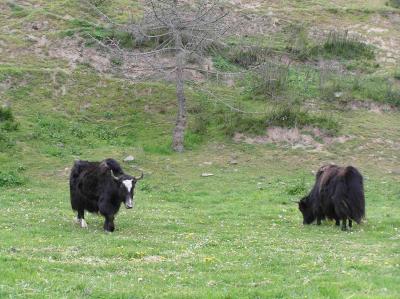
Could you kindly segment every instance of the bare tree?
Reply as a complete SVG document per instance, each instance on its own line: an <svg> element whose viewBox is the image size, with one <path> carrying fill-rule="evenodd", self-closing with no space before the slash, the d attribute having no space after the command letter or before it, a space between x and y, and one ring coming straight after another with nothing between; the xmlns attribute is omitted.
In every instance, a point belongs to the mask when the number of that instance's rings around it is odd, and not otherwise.
<svg viewBox="0 0 400 299"><path fill-rule="evenodd" d="M172 144L173 150L180 152L184 151L184 136L187 125L187 118L185 88L185 71L188 67L188 60L194 58L201 59L210 47L221 42L221 38L227 31L228 27L225 19L228 14L224 9L219 0L144 0L143 16L139 22L132 22L128 24L118 24L114 22L97 8L92 6L102 18L120 30L124 30L132 34L136 41L156 41L153 49L139 53L135 52L129 54L134 57L146 60L151 68L162 73L174 74L178 108L175 127L173 131L173 140ZM172 63L163 64L161 57L172 54L174 58ZM112 46L113 50L121 50L116 42L103 45L108 47Z"/></svg>

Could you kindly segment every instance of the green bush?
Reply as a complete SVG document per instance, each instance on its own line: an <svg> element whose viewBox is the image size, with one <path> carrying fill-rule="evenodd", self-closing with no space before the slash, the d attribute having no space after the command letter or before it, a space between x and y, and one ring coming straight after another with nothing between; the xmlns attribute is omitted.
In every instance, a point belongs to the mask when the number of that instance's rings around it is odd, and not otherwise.
<svg viewBox="0 0 400 299"><path fill-rule="evenodd" d="M0 171L0 188L3 187L11 187L20 186L24 184L24 179L16 172L12 171L8 172Z"/></svg>
<svg viewBox="0 0 400 299"><path fill-rule="evenodd" d="M248 133L257 135L261 135L265 133L266 125L266 121L265 116L254 115L250 114L246 114L229 110L223 109L216 113L216 117L217 127L222 130L223 133L228 136L233 136L237 132L244 133Z"/></svg>
<svg viewBox="0 0 400 299"><path fill-rule="evenodd" d="M193 132L194 131L187 131L185 135L184 144L185 148L189 150L193 150L194 149L202 143L204 139L202 134Z"/></svg>
<svg viewBox="0 0 400 299"><path fill-rule="evenodd" d="M251 82L251 90L252 94L258 95L262 95L268 98L272 98L283 93L284 91L288 89L289 67L286 65L275 63L269 62L261 65L253 74Z"/></svg>
<svg viewBox="0 0 400 299"><path fill-rule="evenodd" d="M18 129L18 124L19 123L15 122L12 112L10 108L1 108L0 106L0 131L14 131Z"/></svg>
<svg viewBox="0 0 400 299"><path fill-rule="evenodd" d="M400 8L400 0L389 0L387 3L387 5L391 6L395 8Z"/></svg>
<svg viewBox="0 0 400 299"><path fill-rule="evenodd" d="M89 40L89 44L94 42L89 38L92 37L107 44L110 40L114 40L118 41L120 47L125 48L133 48L135 45L135 40L133 36L129 33L124 31L120 31L96 25L84 20L74 19L70 21L70 23L74 30L82 35ZM71 29L64 31L64 35L71 36L72 34Z"/></svg>
<svg viewBox="0 0 400 299"><path fill-rule="evenodd" d="M283 104L277 104L268 112L264 114L249 114L233 111L226 109L219 109L214 115L218 127L228 136L233 136L235 132L259 135L264 135L267 127L271 126L275 126L291 128L296 127L303 127L310 126L320 128L329 134L334 135L338 133L340 127L337 121L330 117L323 115L318 115L303 111L300 107L285 103Z"/></svg>
<svg viewBox="0 0 400 299"><path fill-rule="evenodd" d="M10 108L4 108L0 107L0 122L9 121L14 121L14 116L13 118L12 112Z"/></svg>
<svg viewBox="0 0 400 299"><path fill-rule="evenodd" d="M214 67L218 70L226 72L233 71L236 69L234 65L229 61L221 55L217 55L212 58L213 64Z"/></svg>
<svg viewBox="0 0 400 299"><path fill-rule="evenodd" d="M364 100L371 100L400 107L400 89L393 83L391 78L380 76L367 76L361 78L357 76L333 73L323 74L322 73L319 87L320 97L321 99L330 101L337 100L344 101L353 99ZM341 96L334 96L337 92Z"/></svg>
<svg viewBox="0 0 400 299"><path fill-rule="evenodd" d="M15 145L15 141L10 137L5 134L5 133L0 130L0 152L6 151L7 150L11 148Z"/></svg>
<svg viewBox="0 0 400 299"><path fill-rule="evenodd" d="M289 38L288 42L288 46L286 46L286 50L296 58L303 61L309 58L311 49L311 43L308 36L308 32L305 26L301 24L290 24L286 29Z"/></svg>
<svg viewBox="0 0 400 299"><path fill-rule="evenodd" d="M398 69L394 72L393 76L395 79L400 80L400 69Z"/></svg>
<svg viewBox="0 0 400 299"><path fill-rule="evenodd" d="M266 61L269 56L270 52L268 48L262 47L255 45L249 45L247 46L236 46L231 48L226 55L229 61L233 63L242 67L247 67L261 63Z"/></svg>
<svg viewBox="0 0 400 299"><path fill-rule="evenodd" d="M18 4L13 1L8 1L8 3L7 3L10 8L12 12L12 16L14 17L21 18L26 17L29 13L24 7Z"/></svg>
<svg viewBox="0 0 400 299"><path fill-rule="evenodd" d="M304 176L302 179L298 181L294 184L291 184L291 185L287 187L286 191L288 195L299 195L304 194L307 190L306 191L306 186Z"/></svg>
<svg viewBox="0 0 400 299"><path fill-rule="evenodd" d="M335 31L331 31L328 36L326 40L323 44L312 49L311 53L315 55L321 55L329 58L336 57L334 58L353 59L365 58L368 59L375 59L375 54L373 48L365 43L359 40L359 38L349 35L347 31L341 32Z"/></svg>
<svg viewBox="0 0 400 299"><path fill-rule="evenodd" d="M300 127L310 126L317 127L332 135L338 134L339 129L339 125L337 121L330 117L324 115L320 115L312 114L306 111L304 111L299 107L288 104L282 104L275 107L267 116L267 122L268 126L276 126L292 128L295 127Z"/></svg>
<svg viewBox="0 0 400 299"><path fill-rule="evenodd" d="M17 130L19 125L18 124L14 119L12 112L10 108L1 108L0 106L0 151L4 151L14 146L15 145L15 141L11 135L10 137L10 132L13 131Z"/></svg>

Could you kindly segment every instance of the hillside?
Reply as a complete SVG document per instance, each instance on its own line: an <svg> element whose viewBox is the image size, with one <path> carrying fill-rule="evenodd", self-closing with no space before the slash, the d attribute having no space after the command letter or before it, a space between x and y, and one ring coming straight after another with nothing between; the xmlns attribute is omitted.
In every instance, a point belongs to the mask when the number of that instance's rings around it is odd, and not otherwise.
<svg viewBox="0 0 400 299"><path fill-rule="evenodd" d="M82 1L0 1L0 184L0 297L44 298L284 298L295 297L326 298L398 298L400 294L400 155L400 11L398 1L291 1L224 1L224 9L231 11L228 22L239 24L223 42L230 47L209 52L205 60L194 63L197 68L211 68L209 80L204 71L188 71L187 93L189 120L184 152L179 154L171 151L171 137L177 107L173 82L157 78L140 80L132 60L120 60L88 38L88 32L99 41L116 38L138 51L143 50L122 33L111 30L103 18ZM137 203L134 211L122 209L116 218L117 230L111 234L103 233L101 216L87 214L88 230L80 229L74 222L69 200L68 177L74 159L101 160L110 156L120 161L130 154L135 161L121 163L125 171L135 176L143 170L145 177L136 188ZM345 233L328 220L320 226L303 226L301 214L293 201L305 196L314 182L314 172L325 163L356 166L364 176L367 207L366 221ZM142 12L140 1L94 1L100 10L120 23ZM239 114L232 107L248 112Z"/></svg>

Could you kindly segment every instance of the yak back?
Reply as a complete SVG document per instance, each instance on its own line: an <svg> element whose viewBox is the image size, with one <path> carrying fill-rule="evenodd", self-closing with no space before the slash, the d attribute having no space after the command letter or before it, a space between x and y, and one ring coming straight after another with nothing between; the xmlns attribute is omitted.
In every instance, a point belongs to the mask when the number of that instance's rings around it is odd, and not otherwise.
<svg viewBox="0 0 400 299"><path fill-rule="evenodd" d="M324 165L317 171L315 183L312 189L307 197L307 203L313 211L314 215L318 215L322 216L321 211L322 207L321 207L323 200L322 195L326 189L325 189L327 185L337 172L339 167L335 165ZM328 215L327 214L328 218L330 218Z"/></svg>
<svg viewBox="0 0 400 299"><path fill-rule="evenodd" d="M365 201L363 187L363 180L362 176L357 169L351 166L344 167L340 167L336 165L325 165L318 170L316 177L316 182L312 191L311 190L310 199L314 210L323 208L325 216L331 219L337 217L341 218L346 216L354 220L355 220L358 224L365 215Z"/></svg>
<svg viewBox="0 0 400 299"><path fill-rule="evenodd" d="M111 169L115 176L123 175L123 171L118 162L113 159L107 159L100 162L92 162L80 160L76 161L75 162L71 172L70 180L71 190L78 189L80 193L89 199L98 199L100 195L104 193L107 188L108 193L114 191L111 189L116 189L117 185L111 176Z"/></svg>

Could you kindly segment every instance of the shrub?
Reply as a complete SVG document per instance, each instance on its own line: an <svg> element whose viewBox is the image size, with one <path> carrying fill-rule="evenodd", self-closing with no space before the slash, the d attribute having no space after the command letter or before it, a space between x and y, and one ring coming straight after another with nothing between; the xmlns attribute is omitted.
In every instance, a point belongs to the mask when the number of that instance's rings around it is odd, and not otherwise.
<svg viewBox="0 0 400 299"><path fill-rule="evenodd" d="M394 72L393 77L398 80L400 80L400 68L398 69Z"/></svg>
<svg viewBox="0 0 400 299"><path fill-rule="evenodd" d="M321 73L319 89L321 99L330 101L337 100L359 99L364 100L366 99L397 106L400 106L400 89L393 83L393 79L379 76L370 76L361 78L357 76L332 73Z"/></svg>
<svg viewBox="0 0 400 299"><path fill-rule="evenodd" d="M194 133L197 134L204 135L207 133L209 124L210 124L210 118L208 114L209 112L209 107L205 104L206 102L205 98L204 100L200 102L201 103L197 105L188 109L188 113L192 114L191 115L190 119L192 120L190 124L189 125L189 130Z"/></svg>
<svg viewBox="0 0 400 299"><path fill-rule="evenodd" d="M294 184L288 187L287 187L286 191L288 195L298 195L303 194L306 192L306 188L305 179L303 176L302 179L298 181Z"/></svg>
<svg viewBox="0 0 400 299"><path fill-rule="evenodd" d="M235 70L235 66L225 58L221 55L217 55L212 58L213 62L213 66L217 69L221 71L227 72Z"/></svg>
<svg viewBox="0 0 400 299"><path fill-rule="evenodd" d="M203 139L203 135L191 131L187 131L185 135L184 144L186 149L192 150L202 143Z"/></svg>
<svg viewBox="0 0 400 299"><path fill-rule="evenodd" d="M0 151L4 151L10 148L15 145L15 141L14 140L9 134L10 131L14 131L18 129L18 124L14 119L12 112L10 108L0 108Z"/></svg>
<svg viewBox="0 0 400 299"><path fill-rule="evenodd" d="M391 104L395 106L400 107L400 89L396 89L392 86L390 86L387 90L386 94L384 98L384 102Z"/></svg>
<svg viewBox="0 0 400 299"><path fill-rule="evenodd" d="M18 124L19 123L15 122L12 112L10 108L0 108L0 132L1 130L6 131L13 131L18 129Z"/></svg>
<svg viewBox="0 0 400 299"><path fill-rule="evenodd" d="M272 98L280 94L285 90L287 90L289 74L289 67L286 65L270 62L261 65L253 74L251 82L251 92L256 95L262 95L267 97Z"/></svg>
<svg viewBox="0 0 400 299"><path fill-rule="evenodd" d="M317 127L323 130L332 135L336 135L339 130L339 125L337 121L330 117L323 115L315 115L303 110L299 107L288 104L282 104L275 107L267 116L267 122L268 126L276 126L292 128L295 127L300 127L310 126Z"/></svg>
<svg viewBox="0 0 400 299"><path fill-rule="evenodd" d="M232 48L228 51L227 56L230 62L238 65L242 67L247 67L261 63L265 61L268 57L270 53L269 49L260 46L254 45L249 46L237 46Z"/></svg>
<svg viewBox="0 0 400 299"><path fill-rule="evenodd" d="M125 48L131 48L135 46L135 40L131 34L127 32L121 31L116 30L99 26L84 20L76 19L69 21L75 31L81 34L85 37L89 39L89 44L94 42L90 38L90 36L96 39L105 43L109 43L111 40L118 41L120 47ZM71 30L64 31L64 35L71 35Z"/></svg>
<svg viewBox="0 0 400 299"><path fill-rule="evenodd" d="M296 24L290 24L287 29L289 38L288 44L289 44L286 48L290 53L300 60L306 60L310 55L311 48L310 43L308 36L308 32L305 26L301 24L300 25Z"/></svg>
<svg viewBox="0 0 400 299"><path fill-rule="evenodd" d="M21 18L26 17L29 13L28 11L24 9L24 7L18 4L14 3L14 1L8 1L8 3L7 3L10 8L12 12L12 16L14 17Z"/></svg>
<svg viewBox="0 0 400 299"><path fill-rule="evenodd" d="M331 31L328 35L327 40L320 46L315 47L312 51L316 54L324 56L348 59L356 59L361 58L374 59L375 57L374 51L372 47L361 41L357 37L348 35L348 31L341 32L335 31Z"/></svg>
<svg viewBox="0 0 400 299"><path fill-rule="evenodd" d="M387 3L387 5L391 6L395 8L400 8L400 0L389 0Z"/></svg>
<svg viewBox="0 0 400 299"><path fill-rule="evenodd" d="M5 135L5 133L0 130L0 152L5 151L10 148L14 146L15 145L15 141L11 138L10 137Z"/></svg>
<svg viewBox="0 0 400 299"><path fill-rule="evenodd" d="M267 127L272 126L287 127L287 128L311 126L320 128L329 134L334 135L339 131L339 125L337 121L330 117L323 115L312 114L302 110L298 107L287 103L280 103L282 104L277 104L268 112L264 114L246 114L225 109L221 109L216 112L215 117L217 124L227 136L232 136L237 132L258 135L264 134Z"/></svg>
<svg viewBox="0 0 400 299"><path fill-rule="evenodd" d="M0 106L0 122L9 121L14 121L14 116L13 118L12 112L10 108L1 108Z"/></svg>
<svg viewBox="0 0 400 299"><path fill-rule="evenodd" d="M228 136L233 136L237 132L244 133L248 133L258 135L264 134L266 127L266 121L265 116L263 116L248 114L232 111L228 111L224 109L217 113L217 123L219 128L222 129L223 133Z"/></svg>
<svg viewBox="0 0 400 299"><path fill-rule="evenodd" d="M10 187L19 186L23 185L24 181L24 179L17 173L13 171L8 172L0 171L0 188L3 187Z"/></svg>

